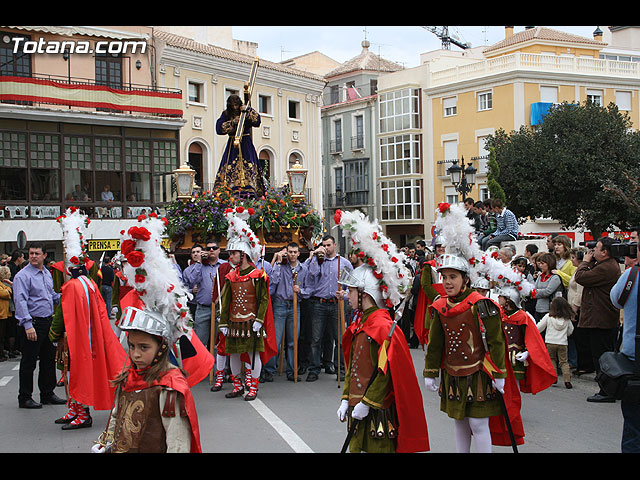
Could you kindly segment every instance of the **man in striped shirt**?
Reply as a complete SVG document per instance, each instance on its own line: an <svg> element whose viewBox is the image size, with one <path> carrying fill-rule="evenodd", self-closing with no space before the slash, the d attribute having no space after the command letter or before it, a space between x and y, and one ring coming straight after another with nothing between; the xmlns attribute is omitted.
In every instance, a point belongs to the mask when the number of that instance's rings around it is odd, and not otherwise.
<svg viewBox="0 0 640 480"><path fill-rule="evenodd" d="M497 227L493 233L483 238L481 246L484 251L489 247L495 245L499 247L501 242L506 241L513 241L517 239L518 233L518 224L515 215L508 209L504 205L502 200L496 198L491 200L491 207L496 215Z"/></svg>

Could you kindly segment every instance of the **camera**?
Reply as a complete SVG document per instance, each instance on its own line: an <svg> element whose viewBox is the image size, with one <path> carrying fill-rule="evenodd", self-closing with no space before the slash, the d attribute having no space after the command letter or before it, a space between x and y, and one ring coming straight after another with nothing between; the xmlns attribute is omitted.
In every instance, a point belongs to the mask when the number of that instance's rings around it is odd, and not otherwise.
<svg viewBox="0 0 640 480"><path fill-rule="evenodd" d="M582 246L586 247L588 249L593 249L595 248L597 244L597 240L592 241L580 242L579 245Z"/></svg>
<svg viewBox="0 0 640 480"><path fill-rule="evenodd" d="M637 242L623 242L619 243L615 243L611 245L611 256L615 258L624 258L622 257L636 258L638 245Z"/></svg>

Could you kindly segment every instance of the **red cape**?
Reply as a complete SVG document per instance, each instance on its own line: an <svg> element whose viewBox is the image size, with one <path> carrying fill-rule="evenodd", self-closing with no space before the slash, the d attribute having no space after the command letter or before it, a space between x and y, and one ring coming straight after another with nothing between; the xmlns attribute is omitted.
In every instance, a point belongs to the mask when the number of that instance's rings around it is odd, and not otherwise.
<svg viewBox="0 0 640 480"><path fill-rule="evenodd" d="M202 343L192 330L186 337L189 341L195 350L195 354L182 359L182 368L188 373L187 380L189 386L196 385L208 376L214 364L215 360L213 356ZM121 300L121 307L123 311L128 305L140 309L144 309L144 304L136 290L132 290Z"/></svg>
<svg viewBox="0 0 640 480"><path fill-rule="evenodd" d="M530 315L525 310L520 310L509 316L501 309L504 322L517 325L525 325L525 338L524 338L526 350L529 352L528 365L526 369L525 379L520 381L520 390L524 393L536 394L554 384L557 380L557 374L553 366L543 339Z"/></svg>
<svg viewBox="0 0 640 480"><path fill-rule="evenodd" d="M521 398L516 379L506 353L505 357L505 361L507 369L507 376L505 383L503 397L514 437L517 445L524 445L524 428L521 413ZM489 417L489 425L493 445L502 446L510 446L512 445L504 415L498 415Z"/></svg>
<svg viewBox="0 0 640 480"><path fill-rule="evenodd" d="M400 328L395 328L387 351L388 365L391 369L392 391L395 400L399 423L397 441L397 453L404 453L430 451L427 426L423 405L423 400L409 349L403 333ZM363 327L364 333L372 338L381 346L387 338L392 324L389 312L385 309L379 309L369 315ZM346 330L342 340L343 352L347 363L350 356L350 351L356 324L352 323Z"/></svg>
<svg viewBox="0 0 640 480"><path fill-rule="evenodd" d="M179 369L175 368L170 369L160 378L148 385L136 369L130 367L127 379L122 389L127 392L144 389L153 386L160 385L168 387L177 391L182 394L185 400L185 407L191 427L192 438L191 439L191 453L202 453L201 446L198 419L194 400L187 380ZM175 413L178 414L178 409Z"/></svg>
<svg viewBox="0 0 640 480"><path fill-rule="evenodd" d="M425 327L425 319L428 309L432 302L432 300L427 297L421 286L418 295L414 320L414 330L418 338L420 343L423 347L427 344L429 331ZM444 288L442 284L438 283L433 283L432 286L441 296L445 296ZM435 260L424 262L435 267Z"/></svg>
<svg viewBox="0 0 640 480"><path fill-rule="evenodd" d="M61 286L61 304L70 357L69 394L73 399L85 405L93 406L97 410L107 410L112 409L115 389L110 383L123 369L127 355L117 338L111 326L104 301L95 282L89 278L85 276L75 279L70 279ZM86 292L83 285L82 281L86 282Z"/></svg>
<svg viewBox="0 0 640 480"><path fill-rule="evenodd" d="M268 304L267 309L263 323L263 328L266 334L264 345L264 351L259 353L262 365L265 365L273 356L277 355L278 351L276 340L272 304L269 291L269 278L264 270L256 268L244 276L238 276L238 268L234 268L229 273L224 276L231 281L236 281L247 278L257 279L264 276L266 290L268 297ZM218 349L224 353L225 336L220 334L218 341ZM244 353L240 355L243 362L251 364L252 360L250 353ZM222 284L220 288L224 288Z"/></svg>

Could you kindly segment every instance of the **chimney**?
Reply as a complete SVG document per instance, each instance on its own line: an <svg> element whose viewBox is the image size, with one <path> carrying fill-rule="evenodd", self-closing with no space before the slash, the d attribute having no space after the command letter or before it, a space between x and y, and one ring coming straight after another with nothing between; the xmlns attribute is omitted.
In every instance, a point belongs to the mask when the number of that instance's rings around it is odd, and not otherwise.
<svg viewBox="0 0 640 480"><path fill-rule="evenodd" d="M505 39L507 39L511 38L514 34L514 27L512 26L505 26Z"/></svg>
<svg viewBox="0 0 640 480"><path fill-rule="evenodd" d="M593 33L594 40L602 42L603 40L603 33L598 26L595 31Z"/></svg>

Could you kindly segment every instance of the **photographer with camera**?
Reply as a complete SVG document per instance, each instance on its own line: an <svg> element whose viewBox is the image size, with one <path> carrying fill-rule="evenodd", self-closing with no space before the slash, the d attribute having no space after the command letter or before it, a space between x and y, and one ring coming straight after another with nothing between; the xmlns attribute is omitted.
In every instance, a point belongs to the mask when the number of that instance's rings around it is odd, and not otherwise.
<svg viewBox="0 0 640 480"><path fill-rule="evenodd" d="M579 327L584 331L590 348L596 373L600 373L599 358L604 352L614 351L616 337L620 321L619 309L612 304L610 297L610 292L620 276L620 267L611 250L614 240L608 237L601 237L596 242L593 249L593 242L588 242L587 247L591 249L584 254L583 260L577 268L574 274L576 282L584 287L581 300ZM598 393L587 398L587 402L608 403L614 403L615 399L601 389Z"/></svg>
<svg viewBox="0 0 640 480"><path fill-rule="evenodd" d="M636 326L638 317L638 287L637 268L627 268L610 291L610 300L614 306L623 310L622 342L619 351L635 363ZM621 402L621 410L623 418L623 427L621 445L621 453L640 453L640 403L623 400ZM634 283L628 293L627 301L622 301L621 296L630 281ZM631 240L635 243L636 250L635 259L638 259L637 227L635 228Z"/></svg>

